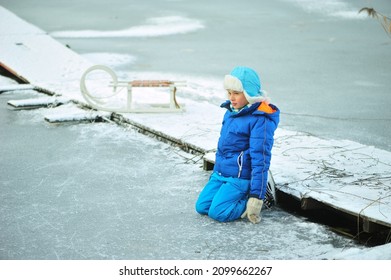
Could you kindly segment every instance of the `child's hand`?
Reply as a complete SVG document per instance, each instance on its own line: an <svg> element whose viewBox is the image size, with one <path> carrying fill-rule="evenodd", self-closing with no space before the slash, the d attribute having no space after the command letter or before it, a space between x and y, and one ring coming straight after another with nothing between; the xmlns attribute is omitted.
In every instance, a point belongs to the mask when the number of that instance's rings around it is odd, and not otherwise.
<svg viewBox="0 0 391 280"><path fill-rule="evenodd" d="M261 220L260 214L263 203L263 201L259 199L252 197L251 196L247 202L245 212L240 216L243 218L247 216L248 220L254 224L259 223Z"/></svg>

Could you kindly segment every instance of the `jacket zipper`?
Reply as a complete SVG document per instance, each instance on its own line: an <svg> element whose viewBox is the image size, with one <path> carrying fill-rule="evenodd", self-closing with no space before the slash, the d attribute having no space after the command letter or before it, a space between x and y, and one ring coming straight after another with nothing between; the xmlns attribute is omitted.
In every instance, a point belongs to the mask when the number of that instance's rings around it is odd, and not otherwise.
<svg viewBox="0 0 391 280"><path fill-rule="evenodd" d="M237 160L238 168L239 166L238 178L240 178L243 164L243 157L244 151L241 151L241 152L238 157Z"/></svg>

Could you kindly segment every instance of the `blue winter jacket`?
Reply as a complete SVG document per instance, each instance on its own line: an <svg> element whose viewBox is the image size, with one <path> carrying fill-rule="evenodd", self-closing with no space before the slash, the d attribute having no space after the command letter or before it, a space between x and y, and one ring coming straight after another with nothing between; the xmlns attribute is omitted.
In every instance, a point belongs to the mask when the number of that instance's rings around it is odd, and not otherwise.
<svg viewBox="0 0 391 280"><path fill-rule="evenodd" d="M274 141L274 133L278 125L280 112L278 108L271 104L267 105L259 102L243 109L237 113L232 112L230 105L230 101L228 100L220 106L228 109L224 116L217 150L214 171L226 177L237 177L251 180L251 184L249 196L264 199L267 187L268 174L271 158L271 152ZM265 106L269 106L268 110L264 110Z"/></svg>

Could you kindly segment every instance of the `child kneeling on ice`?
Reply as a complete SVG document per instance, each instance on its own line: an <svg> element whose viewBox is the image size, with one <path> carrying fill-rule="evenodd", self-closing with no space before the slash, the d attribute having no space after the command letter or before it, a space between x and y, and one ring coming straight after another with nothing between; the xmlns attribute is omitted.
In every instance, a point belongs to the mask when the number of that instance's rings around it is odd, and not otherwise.
<svg viewBox="0 0 391 280"><path fill-rule="evenodd" d="M254 224L261 222L260 213L266 193L272 146L274 142L274 134L279 122L279 108L269 103L264 93L261 89L260 79L255 71L247 67L235 67L224 79L224 87L227 91L229 99L220 106L227 109L223 119L213 172L208 182L200 194L196 203L196 212L204 214L220 222L227 222L246 217Z"/></svg>

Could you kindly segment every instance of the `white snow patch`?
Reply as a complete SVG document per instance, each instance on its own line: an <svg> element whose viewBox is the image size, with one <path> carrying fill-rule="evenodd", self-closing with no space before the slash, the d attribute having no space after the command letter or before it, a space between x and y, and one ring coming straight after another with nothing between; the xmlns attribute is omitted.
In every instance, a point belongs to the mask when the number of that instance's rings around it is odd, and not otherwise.
<svg viewBox="0 0 391 280"><path fill-rule="evenodd" d="M49 35L59 38L97 38L120 37L149 37L164 36L176 34L182 34L192 32L204 28L204 26L201 21L180 16L169 16L165 17L156 17L147 19L146 24L143 25L130 27L122 30L110 30L106 31L100 30L84 30L62 31L53 32Z"/></svg>

